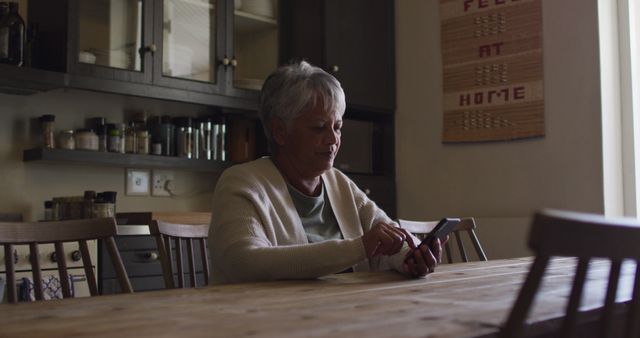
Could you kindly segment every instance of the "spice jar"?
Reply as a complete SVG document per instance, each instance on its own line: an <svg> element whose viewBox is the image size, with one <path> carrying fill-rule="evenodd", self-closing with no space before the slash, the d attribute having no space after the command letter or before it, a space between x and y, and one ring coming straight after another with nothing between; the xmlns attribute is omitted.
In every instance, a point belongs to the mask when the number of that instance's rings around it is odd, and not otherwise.
<svg viewBox="0 0 640 338"><path fill-rule="evenodd" d="M95 151L99 150L99 139L97 134L91 129L78 129L75 136L76 144L76 149L83 150L90 150Z"/></svg>
<svg viewBox="0 0 640 338"><path fill-rule="evenodd" d="M182 117L174 119L176 126L176 156L181 157L188 158L192 158L193 150L193 136L192 119L189 117Z"/></svg>
<svg viewBox="0 0 640 338"><path fill-rule="evenodd" d="M64 149L72 150L75 149L75 140L74 131L72 130L64 130L59 133L58 138L58 144L59 148Z"/></svg>
<svg viewBox="0 0 640 338"><path fill-rule="evenodd" d="M108 151L111 152L120 153L120 152L124 153L124 142L122 138L121 130L114 124L107 124L108 136Z"/></svg>
<svg viewBox="0 0 640 338"><path fill-rule="evenodd" d="M43 147L46 148L51 149L55 148L54 134L55 132L54 127L55 115L42 115L40 118L41 126L43 134L42 137Z"/></svg>

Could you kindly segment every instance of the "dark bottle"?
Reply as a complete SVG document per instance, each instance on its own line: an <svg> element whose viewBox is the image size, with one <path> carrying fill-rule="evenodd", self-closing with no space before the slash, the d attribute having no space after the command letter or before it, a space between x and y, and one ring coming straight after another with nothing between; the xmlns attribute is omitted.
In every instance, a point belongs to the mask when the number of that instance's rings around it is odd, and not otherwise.
<svg viewBox="0 0 640 338"><path fill-rule="evenodd" d="M8 3L8 14L0 14L3 17L0 20L0 63L22 66L24 59L25 23L18 13L18 3L10 2L12 3ZM0 13L6 13L7 2L0 3Z"/></svg>

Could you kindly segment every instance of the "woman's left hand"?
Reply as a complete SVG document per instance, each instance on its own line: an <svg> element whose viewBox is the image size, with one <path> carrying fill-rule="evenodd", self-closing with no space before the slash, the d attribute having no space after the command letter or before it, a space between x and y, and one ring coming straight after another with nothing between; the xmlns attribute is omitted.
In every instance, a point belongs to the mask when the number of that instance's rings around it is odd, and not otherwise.
<svg viewBox="0 0 640 338"><path fill-rule="evenodd" d="M430 245L421 244L415 249L410 251L405 258L404 263L404 269L406 273L414 277L421 277L433 272L434 272L436 265L441 262L442 252L442 246L439 239L436 237Z"/></svg>

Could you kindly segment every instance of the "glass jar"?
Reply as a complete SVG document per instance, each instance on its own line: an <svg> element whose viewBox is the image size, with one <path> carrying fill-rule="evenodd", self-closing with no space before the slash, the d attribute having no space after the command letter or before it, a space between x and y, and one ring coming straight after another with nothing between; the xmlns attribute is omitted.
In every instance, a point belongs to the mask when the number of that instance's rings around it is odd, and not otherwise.
<svg viewBox="0 0 640 338"><path fill-rule="evenodd" d="M181 117L174 120L176 127L176 156L181 157L188 158L192 158L193 146L193 138L192 119L189 117Z"/></svg>
<svg viewBox="0 0 640 338"><path fill-rule="evenodd" d="M95 151L99 150L99 139L97 134L91 129L77 129L75 135L76 145L76 149L83 150L90 150Z"/></svg>
<svg viewBox="0 0 640 338"><path fill-rule="evenodd" d="M59 133L58 138L58 145L60 149L64 149L73 150L75 149L75 138L74 131L72 130L64 130Z"/></svg>
<svg viewBox="0 0 640 338"><path fill-rule="evenodd" d="M108 147L108 151L111 152L120 153L121 143L123 144L122 135L120 129L114 124L107 124L108 136L107 143Z"/></svg>
<svg viewBox="0 0 640 338"><path fill-rule="evenodd" d="M51 149L55 148L55 143L54 136L55 130L54 126L55 116L53 115L41 115L40 119L42 131L42 138L43 148Z"/></svg>
<svg viewBox="0 0 640 338"><path fill-rule="evenodd" d="M2 2L0 5L0 12L3 17L0 21L0 63L22 66L24 59L25 25L24 21L18 12L18 2L9 2L11 3Z"/></svg>
<svg viewBox="0 0 640 338"><path fill-rule="evenodd" d="M124 140L125 140L125 152L134 154L137 152L138 148L137 143L135 126L134 122L130 122L126 129Z"/></svg>

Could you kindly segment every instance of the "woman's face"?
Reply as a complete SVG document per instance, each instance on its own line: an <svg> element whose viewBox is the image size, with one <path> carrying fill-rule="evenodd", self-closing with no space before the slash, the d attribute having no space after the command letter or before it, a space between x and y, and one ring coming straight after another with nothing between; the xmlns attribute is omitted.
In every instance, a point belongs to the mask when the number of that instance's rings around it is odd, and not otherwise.
<svg viewBox="0 0 640 338"><path fill-rule="evenodd" d="M333 167L333 162L340 148L342 120L338 113L325 110L320 101L315 107L305 110L286 127L281 122L281 127L274 137L279 146L279 151L288 158L291 164L295 166L299 175L305 178L316 178L326 171Z"/></svg>

